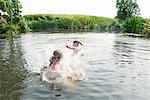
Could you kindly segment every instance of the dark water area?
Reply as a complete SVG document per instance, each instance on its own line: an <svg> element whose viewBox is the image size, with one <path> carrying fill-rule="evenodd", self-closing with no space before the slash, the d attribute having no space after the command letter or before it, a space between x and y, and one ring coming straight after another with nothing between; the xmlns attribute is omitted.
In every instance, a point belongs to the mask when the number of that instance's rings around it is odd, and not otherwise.
<svg viewBox="0 0 150 100"><path fill-rule="evenodd" d="M20 39L16 39L10 38L12 39L1 39L0 42L0 99L3 100L19 100L21 98L22 92L23 80L24 80L26 76L26 71L27 73L25 58L23 56L23 52L22 47L20 41Z"/></svg>
<svg viewBox="0 0 150 100"><path fill-rule="evenodd" d="M0 100L63 100L149 100L150 96L150 40L146 39L123 36L119 34L99 33L75 33L67 34L59 33L55 34L37 33L28 33L21 36L17 38L4 39L0 39ZM87 80L73 82L69 80L64 80L64 84L61 84L59 88L53 89L53 84L42 82L39 75L40 69L43 64L48 63L49 54L55 49L61 49L65 53L69 52L65 47L65 40L78 40L83 42L84 46L84 56L82 59Z"/></svg>

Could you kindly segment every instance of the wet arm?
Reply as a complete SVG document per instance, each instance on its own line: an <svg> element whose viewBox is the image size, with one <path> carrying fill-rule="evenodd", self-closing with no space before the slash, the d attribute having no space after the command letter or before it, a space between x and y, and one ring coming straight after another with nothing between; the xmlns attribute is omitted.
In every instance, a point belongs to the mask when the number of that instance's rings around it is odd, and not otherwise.
<svg viewBox="0 0 150 100"><path fill-rule="evenodd" d="M70 49L74 49L74 47L70 45L67 44L69 43L66 43L66 47Z"/></svg>

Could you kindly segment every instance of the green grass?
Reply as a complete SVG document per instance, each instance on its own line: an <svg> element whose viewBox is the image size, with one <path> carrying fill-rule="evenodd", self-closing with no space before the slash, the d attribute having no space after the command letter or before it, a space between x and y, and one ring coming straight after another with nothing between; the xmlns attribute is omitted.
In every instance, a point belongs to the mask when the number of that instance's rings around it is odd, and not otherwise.
<svg viewBox="0 0 150 100"><path fill-rule="evenodd" d="M98 24L99 25L101 23L112 23L113 21L113 19L105 17L94 16L78 15L74 15L58 14L37 14L33 15L25 15L24 17L27 22L29 26L33 31L36 30L45 30L58 29L75 30L85 30L89 31L94 29L95 28L94 26Z"/></svg>

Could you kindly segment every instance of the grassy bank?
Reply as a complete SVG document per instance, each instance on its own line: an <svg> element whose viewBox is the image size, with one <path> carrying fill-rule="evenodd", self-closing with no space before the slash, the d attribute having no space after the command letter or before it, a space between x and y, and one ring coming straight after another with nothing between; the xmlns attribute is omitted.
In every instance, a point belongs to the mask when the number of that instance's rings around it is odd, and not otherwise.
<svg viewBox="0 0 150 100"><path fill-rule="evenodd" d="M56 32L60 30L65 30L73 32L78 31L89 31L96 30L97 26L100 26L100 24L109 24L113 22L115 20L110 18L104 17L93 16L79 15L72 15L56 14L37 14L35 15L26 15L24 16L25 20L30 28L31 28L32 31L49 31Z"/></svg>
<svg viewBox="0 0 150 100"><path fill-rule="evenodd" d="M55 14L38 14L34 15L28 15L22 16L22 20L16 24L12 24L10 25L7 23L0 24L0 37L4 37L9 33L25 33L29 31L34 32L50 32L55 33L64 32L62 33L69 32L67 33L74 32L115 32L132 33L129 35L138 34L142 34L139 36L142 36L148 38L150 37L150 19L144 19L141 17L130 17L123 21L118 21L117 19L113 19L105 17L94 16L78 15L73 15ZM140 35L135 35L138 36Z"/></svg>

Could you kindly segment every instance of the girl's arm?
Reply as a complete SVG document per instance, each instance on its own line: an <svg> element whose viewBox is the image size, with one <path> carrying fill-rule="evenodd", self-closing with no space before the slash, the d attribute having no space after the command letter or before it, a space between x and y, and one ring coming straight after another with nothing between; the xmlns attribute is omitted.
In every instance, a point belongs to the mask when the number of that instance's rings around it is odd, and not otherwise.
<svg viewBox="0 0 150 100"><path fill-rule="evenodd" d="M61 66L62 72L62 77L66 78L71 75L72 71L73 70L69 67L63 64L59 65Z"/></svg>
<svg viewBox="0 0 150 100"><path fill-rule="evenodd" d="M67 78L67 77L64 66L63 64L60 64L61 74L62 79L63 78Z"/></svg>
<svg viewBox="0 0 150 100"><path fill-rule="evenodd" d="M74 47L69 45L66 45L66 47L70 49L74 49Z"/></svg>
<svg viewBox="0 0 150 100"><path fill-rule="evenodd" d="M74 49L74 47L73 46L68 44L68 40L66 43L66 47L70 49Z"/></svg>

